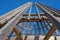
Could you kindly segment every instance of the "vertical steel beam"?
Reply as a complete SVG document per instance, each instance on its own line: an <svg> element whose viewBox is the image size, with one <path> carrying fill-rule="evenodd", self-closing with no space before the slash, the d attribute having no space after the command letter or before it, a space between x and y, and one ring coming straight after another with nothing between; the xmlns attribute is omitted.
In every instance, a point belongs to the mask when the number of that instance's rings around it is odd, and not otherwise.
<svg viewBox="0 0 60 40"><path fill-rule="evenodd" d="M40 27L38 21L37 23L36 26L37 24L39 35L40 33Z"/></svg>
<svg viewBox="0 0 60 40"><path fill-rule="evenodd" d="M32 5L29 11L29 14L28 19L30 19L31 9L32 11Z"/></svg>
<svg viewBox="0 0 60 40"><path fill-rule="evenodd" d="M47 40L52 36L56 29L56 26L54 24L46 35L44 39L45 40Z"/></svg>
<svg viewBox="0 0 60 40"><path fill-rule="evenodd" d="M32 22L30 22L30 34L32 34Z"/></svg>
<svg viewBox="0 0 60 40"><path fill-rule="evenodd" d="M19 40L23 40L23 38L21 34L22 33L18 31L20 30L17 30L16 26L13 30L16 34Z"/></svg>
<svg viewBox="0 0 60 40"><path fill-rule="evenodd" d="M37 6L35 4L38 15L38 18L41 19L41 15L40 17L39 12Z"/></svg>
<svg viewBox="0 0 60 40"><path fill-rule="evenodd" d="M18 14L12 19L2 28L0 30L0 40L6 40L7 37L11 32L16 25L19 21L21 18L23 12L33 4L29 3L28 4L19 14Z"/></svg>
<svg viewBox="0 0 60 40"><path fill-rule="evenodd" d="M57 27L56 28L60 29L60 20L59 22L60 18L53 15L55 14L55 13L60 16L60 14L54 11L54 12L49 9L48 9L44 7L40 4L37 3L36 5L44 11L46 16L52 20L53 22Z"/></svg>
<svg viewBox="0 0 60 40"><path fill-rule="evenodd" d="M18 23L17 25L19 30L20 30L20 28L22 25L22 23Z"/></svg>
<svg viewBox="0 0 60 40"><path fill-rule="evenodd" d="M36 27L36 23L34 21L34 30L36 35L37 33L36 32L37 28Z"/></svg>
<svg viewBox="0 0 60 40"><path fill-rule="evenodd" d="M42 22L42 20L40 23L42 29L45 35L44 25L43 27Z"/></svg>
<svg viewBox="0 0 60 40"><path fill-rule="evenodd" d="M29 36L25 36L24 40L27 40L27 37Z"/></svg>
<svg viewBox="0 0 60 40"><path fill-rule="evenodd" d="M39 35L36 35L34 39L35 40L39 40Z"/></svg>
<svg viewBox="0 0 60 40"><path fill-rule="evenodd" d="M10 15L9 15L5 18L0 21L0 27L5 25L7 22L9 20L13 17L17 15L18 13L19 15L19 11L20 12L28 5L26 4L25 6L19 7L21 8L15 11ZM2 16L2 18L3 18L3 17Z"/></svg>
<svg viewBox="0 0 60 40"><path fill-rule="evenodd" d="M46 21L44 21L44 24L48 32L48 30L49 30L47 26Z"/></svg>

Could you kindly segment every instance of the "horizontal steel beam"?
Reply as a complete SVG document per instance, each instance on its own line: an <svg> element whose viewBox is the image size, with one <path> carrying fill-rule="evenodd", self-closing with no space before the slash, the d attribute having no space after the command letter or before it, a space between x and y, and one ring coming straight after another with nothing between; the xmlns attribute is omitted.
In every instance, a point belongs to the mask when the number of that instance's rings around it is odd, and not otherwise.
<svg viewBox="0 0 60 40"><path fill-rule="evenodd" d="M33 13L35 14L31 13L30 16L38 16L38 15L38 14L37 14ZM44 15L46 14L42 13L40 14L39 15L43 16L46 16ZM30 14L23 14L23 16L28 16Z"/></svg>
<svg viewBox="0 0 60 40"><path fill-rule="evenodd" d="M47 18L40 18L42 19L36 18L29 18L31 19L25 18L21 18L20 22L34 22L35 21L36 22L41 20L44 21L44 20L49 21L49 19Z"/></svg>
<svg viewBox="0 0 60 40"><path fill-rule="evenodd" d="M48 21L48 20L47 16L45 19L45 17L40 19L39 18L32 18L28 19L26 18L22 18L28 16L29 14L25 14L25 13L21 15L23 16L20 20L20 22L32 21L30 22L34 21L38 21L42 19L44 22L44 20ZM7 21L5 22L4 20L1 24L0 22L0 28L9 22ZM38 14L30 14L30 17L33 16L37 16L38 17ZM44 14L39 14L40 16L44 16ZM11 19L12 19L12 18L11 17Z"/></svg>

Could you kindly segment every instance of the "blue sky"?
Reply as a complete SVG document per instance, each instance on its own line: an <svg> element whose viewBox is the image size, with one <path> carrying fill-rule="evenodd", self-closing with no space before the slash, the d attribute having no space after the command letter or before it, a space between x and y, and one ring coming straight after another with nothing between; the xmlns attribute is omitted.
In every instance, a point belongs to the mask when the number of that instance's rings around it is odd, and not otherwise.
<svg viewBox="0 0 60 40"><path fill-rule="evenodd" d="M35 2L39 2L52 7L57 9L60 10L60 0L0 0L0 15L2 15L6 13L19 6L27 2L29 2L29 1L34 3ZM33 9L34 11L34 8Z"/></svg>

